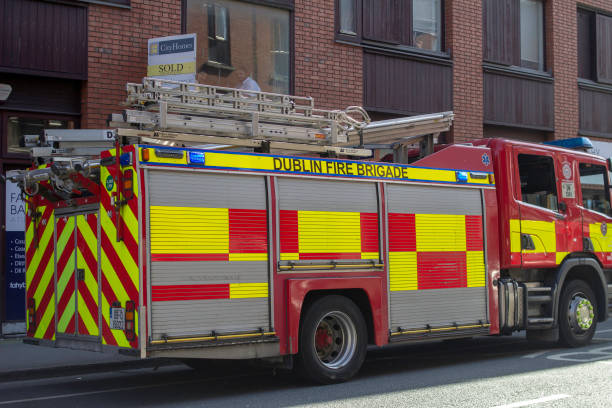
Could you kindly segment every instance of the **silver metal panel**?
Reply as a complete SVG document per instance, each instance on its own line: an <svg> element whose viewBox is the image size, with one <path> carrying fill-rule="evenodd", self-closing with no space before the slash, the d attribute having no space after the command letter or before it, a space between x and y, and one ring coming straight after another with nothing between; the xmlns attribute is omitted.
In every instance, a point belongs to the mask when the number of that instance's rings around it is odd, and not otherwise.
<svg viewBox="0 0 612 408"><path fill-rule="evenodd" d="M268 298L257 298L255 299L231 299L209 300L177 301L153 302L152 307L153 326L152 331L152 339L160 339L164 335L172 337L180 336L206 335L214 331L219 333L237 331L256 331L263 327L265 331L269 325L268 308Z"/></svg>
<svg viewBox="0 0 612 408"><path fill-rule="evenodd" d="M455 324L468 324L480 321L487 322L486 300L486 287L476 287L474 288L455 288L390 292L391 302L391 330L397 330L397 327L407 328L421 328L429 325L433 327L446 326L451 326Z"/></svg>
<svg viewBox="0 0 612 408"><path fill-rule="evenodd" d="M151 285L172 285L205 284L232 283L247 283L268 282L268 265L266 261L237 261L233 262L219 261L206 261L200 262L195 261L191 262L151 262L151 269L152 274L151 281Z"/></svg>
<svg viewBox="0 0 612 408"><path fill-rule="evenodd" d="M450 187L428 186L418 186L402 184L387 184L388 204L388 211L392 213L423 214L447 214L470 215L481 215L482 209L480 190L472 189Z"/></svg>
<svg viewBox="0 0 612 408"><path fill-rule="evenodd" d="M278 178L278 193L281 210L361 212L378 213L376 184L368 182L349 182L345 181L287 178Z"/></svg>
<svg viewBox="0 0 612 408"><path fill-rule="evenodd" d="M148 191L151 206L201 207L208 208L261 209L266 209L266 190L264 177L260 176L233 175L208 173L204 174L200 173L176 171L150 171L149 178Z"/></svg>

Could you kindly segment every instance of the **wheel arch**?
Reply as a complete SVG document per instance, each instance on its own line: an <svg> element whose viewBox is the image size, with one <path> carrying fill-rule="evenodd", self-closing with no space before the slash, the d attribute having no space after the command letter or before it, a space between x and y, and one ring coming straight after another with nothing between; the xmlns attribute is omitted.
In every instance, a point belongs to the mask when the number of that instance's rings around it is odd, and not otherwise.
<svg viewBox="0 0 612 408"><path fill-rule="evenodd" d="M605 321L608 317L608 313L607 300L608 298L606 281L603 270L596 259L586 258L572 258L565 260L559 269L556 277L555 286L555 296L553 309L555 322L558 322L558 310L561 293L565 284L570 281L578 279L586 281L590 286L595 294L597 302L598 321Z"/></svg>
<svg viewBox="0 0 612 408"><path fill-rule="evenodd" d="M299 350L299 343L300 323L306 308L316 300L327 295L340 295L351 299L362 312L368 331L368 341L380 346L388 342L388 319L387 304L385 294L385 284L383 279L378 277L367 277L363 278L330 278L308 279L288 279L287 301L288 309L287 318L288 322L287 329L288 350L289 354L296 354Z"/></svg>

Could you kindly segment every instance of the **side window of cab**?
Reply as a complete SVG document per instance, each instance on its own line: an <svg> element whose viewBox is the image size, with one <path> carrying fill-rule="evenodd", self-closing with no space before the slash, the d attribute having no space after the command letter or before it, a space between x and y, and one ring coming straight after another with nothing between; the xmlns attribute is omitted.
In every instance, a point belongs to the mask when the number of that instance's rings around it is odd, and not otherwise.
<svg viewBox="0 0 612 408"><path fill-rule="evenodd" d="M518 154L518 161L522 201L530 204L549 209L554 211L558 211L558 202L554 164L552 157L542 155Z"/></svg>
<svg viewBox="0 0 612 408"><path fill-rule="evenodd" d="M584 208L610 216L612 216L612 209L610 201L609 187L607 177L606 166L588 163L580 163L579 168L582 199L582 204Z"/></svg>

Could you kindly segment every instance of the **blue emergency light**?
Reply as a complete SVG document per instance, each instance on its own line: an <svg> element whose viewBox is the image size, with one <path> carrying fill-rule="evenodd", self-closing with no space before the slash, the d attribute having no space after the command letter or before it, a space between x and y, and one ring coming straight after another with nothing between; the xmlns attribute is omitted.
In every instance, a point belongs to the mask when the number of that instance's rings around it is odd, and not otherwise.
<svg viewBox="0 0 612 408"><path fill-rule="evenodd" d="M189 163L192 164L205 165L205 153L203 152L191 152L190 150L189 155Z"/></svg>

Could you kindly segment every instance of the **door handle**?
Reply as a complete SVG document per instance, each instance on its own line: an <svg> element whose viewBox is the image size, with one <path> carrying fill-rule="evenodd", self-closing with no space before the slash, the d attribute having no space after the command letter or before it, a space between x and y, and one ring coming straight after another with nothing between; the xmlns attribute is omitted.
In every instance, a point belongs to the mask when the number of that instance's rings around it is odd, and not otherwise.
<svg viewBox="0 0 612 408"><path fill-rule="evenodd" d="M84 281L85 279L85 270L83 269L78 269L76 270L77 274L77 280L80 281Z"/></svg>
<svg viewBox="0 0 612 408"><path fill-rule="evenodd" d="M532 238L529 234L521 234L521 249L524 250L535 250L535 244Z"/></svg>

